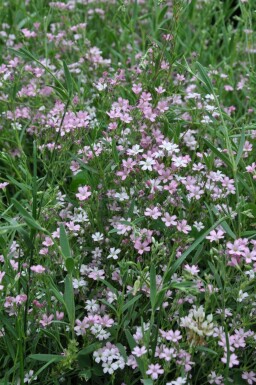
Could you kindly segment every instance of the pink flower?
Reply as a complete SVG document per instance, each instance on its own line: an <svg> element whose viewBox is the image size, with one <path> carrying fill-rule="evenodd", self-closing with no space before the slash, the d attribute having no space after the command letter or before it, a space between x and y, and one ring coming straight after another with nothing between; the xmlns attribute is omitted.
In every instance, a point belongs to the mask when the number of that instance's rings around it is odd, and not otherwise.
<svg viewBox="0 0 256 385"><path fill-rule="evenodd" d="M137 251L138 249L138 252L141 256L144 252L149 251L150 251L149 243L147 241L141 242L142 241L138 239L137 241L136 239L134 246Z"/></svg>
<svg viewBox="0 0 256 385"><path fill-rule="evenodd" d="M186 220L180 220L182 221L178 221L177 224L177 230L186 234L190 233L188 232L191 231L191 226L188 225Z"/></svg>
<svg viewBox="0 0 256 385"><path fill-rule="evenodd" d="M76 194L76 197L81 201L87 200L88 198L91 194L90 190L90 186L82 186L84 187L79 187L78 189L79 193Z"/></svg>
<svg viewBox="0 0 256 385"><path fill-rule="evenodd" d="M197 275L200 271L196 265L191 265L191 266L187 264L184 267L185 270L189 272L189 273L193 275Z"/></svg>
<svg viewBox="0 0 256 385"><path fill-rule="evenodd" d="M171 330L170 330L166 332L162 330L160 330L160 335L168 341L172 341L174 343L178 343L178 342L182 337L181 332L178 330L175 331Z"/></svg>
<svg viewBox="0 0 256 385"><path fill-rule="evenodd" d="M51 324L54 317L54 315L52 314L49 316L46 315L48 314L43 314L42 318L39 323L44 327L45 327Z"/></svg>
<svg viewBox="0 0 256 385"><path fill-rule="evenodd" d="M224 238L224 232L221 230L217 230L217 232L214 230L213 229L207 237L206 235L206 239L209 239L211 243L212 242L214 241L218 241L223 238Z"/></svg>
<svg viewBox="0 0 256 385"><path fill-rule="evenodd" d="M143 355L147 353L147 350L145 346L139 347L137 346L133 349L132 354L137 357L141 357Z"/></svg>
<svg viewBox="0 0 256 385"><path fill-rule="evenodd" d="M230 355L229 364L229 368L231 368L235 365L239 365L239 360L238 362L237 355L233 353ZM225 352L224 357L221 358L221 360L225 365L227 362L227 355Z"/></svg>
<svg viewBox="0 0 256 385"><path fill-rule="evenodd" d="M147 208L144 213L146 217L147 216L148 216L154 219L159 219L157 218L161 216L161 213L157 207L152 207L154 208Z"/></svg>
<svg viewBox="0 0 256 385"><path fill-rule="evenodd" d="M36 272L34 273L42 274L45 270L45 268L43 266L39 265L33 265L35 266L31 266L31 271Z"/></svg>
<svg viewBox="0 0 256 385"><path fill-rule="evenodd" d="M62 320L64 317L64 312L60 312L56 311L56 316L57 320Z"/></svg>
<svg viewBox="0 0 256 385"><path fill-rule="evenodd" d="M173 226L177 225L177 220L176 222L177 216L173 215L175 216L170 216L170 214L169 213L165 213L163 217L161 218L163 222L164 222L167 227Z"/></svg>
<svg viewBox="0 0 256 385"><path fill-rule="evenodd" d="M3 189L8 185L10 184L6 182L2 182L4 183L0 183L0 190Z"/></svg>
<svg viewBox="0 0 256 385"><path fill-rule="evenodd" d="M154 380L158 379L159 375L164 373L164 371L159 364L150 364L147 371L146 370L146 374L150 375L153 380Z"/></svg>
<svg viewBox="0 0 256 385"><path fill-rule="evenodd" d="M248 372L243 372L242 377L244 379L247 381L249 385L253 385L253 382L256 382L256 373L252 371Z"/></svg>

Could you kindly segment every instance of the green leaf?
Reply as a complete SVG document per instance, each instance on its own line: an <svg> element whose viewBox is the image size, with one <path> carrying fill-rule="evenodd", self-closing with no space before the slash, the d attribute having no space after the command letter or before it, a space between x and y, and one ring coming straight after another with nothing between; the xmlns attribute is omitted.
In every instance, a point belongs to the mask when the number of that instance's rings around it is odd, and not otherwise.
<svg viewBox="0 0 256 385"><path fill-rule="evenodd" d="M60 227L60 244L62 252L66 259L71 257L71 253L68 238L63 224L61 224Z"/></svg>
<svg viewBox="0 0 256 385"><path fill-rule="evenodd" d="M136 342L131 334L129 330L125 330L126 339L127 339L130 349L132 350L137 346ZM145 373L144 363L143 363L142 359L136 357L136 360L138 364L138 366L142 375L145 376L146 376Z"/></svg>
<svg viewBox="0 0 256 385"><path fill-rule="evenodd" d="M19 229L25 226L21 224L12 224L14 225L9 225L0 227L0 234L3 234L11 230L13 230L11 231Z"/></svg>
<svg viewBox="0 0 256 385"><path fill-rule="evenodd" d="M125 362L127 362L127 358L128 359L126 351L124 347L121 343L117 343L116 346L118 347L119 351L123 358L124 358Z"/></svg>
<svg viewBox="0 0 256 385"><path fill-rule="evenodd" d="M75 307L74 294L72 278L71 274L67 274L67 275L64 282L65 286L64 295L64 299L68 315L69 321L73 329L75 322Z"/></svg>
<svg viewBox="0 0 256 385"><path fill-rule="evenodd" d="M119 157L117 149L115 140L112 140L112 150L113 158L116 164L118 165L120 163L119 161Z"/></svg>
<svg viewBox="0 0 256 385"><path fill-rule="evenodd" d="M204 138L202 138L206 144L215 154L216 155L229 167L232 168L232 165L228 158L225 154L220 152L213 144L206 139Z"/></svg>
<svg viewBox="0 0 256 385"><path fill-rule="evenodd" d="M235 162L237 166L239 162L243 153L244 146L245 142L245 125L242 129L241 137L237 153Z"/></svg>
<svg viewBox="0 0 256 385"><path fill-rule="evenodd" d="M199 79L202 81L205 86L206 89L209 94L214 94L214 90L212 84L212 83L204 67L198 62L196 62L196 66L200 75Z"/></svg>
<svg viewBox="0 0 256 385"><path fill-rule="evenodd" d="M141 298L141 295L137 295L137 296L128 301L122 308L122 312L123 312L128 309Z"/></svg>
<svg viewBox="0 0 256 385"><path fill-rule="evenodd" d="M45 230L40 225L32 216L16 199L12 198L11 200L13 204L25 221L31 228L39 230L44 232Z"/></svg>
<svg viewBox="0 0 256 385"><path fill-rule="evenodd" d="M90 354L96 350L100 347L100 345L97 341L96 343L91 344L86 347L78 352L78 356L85 356Z"/></svg>
<svg viewBox="0 0 256 385"><path fill-rule="evenodd" d="M136 342L131 334L129 330L125 330L126 339L127 339L130 349L132 350L137 346Z"/></svg>
<svg viewBox="0 0 256 385"><path fill-rule="evenodd" d="M65 265L67 269L68 273L70 273L71 274L74 268L74 260L71 255L71 252L69 243L67 235L64 227L62 223L60 226L60 244L62 253L65 258Z"/></svg>
<svg viewBox="0 0 256 385"><path fill-rule="evenodd" d="M49 361L42 367L36 372L30 380L30 381L34 381L32 380L34 379L49 366L53 363L61 361L54 358L51 358L53 359ZM64 356L61 358L64 359Z"/></svg>
<svg viewBox="0 0 256 385"><path fill-rule="evenodd" d="M79 377L83 378L86 382L87 381L91 378L92 374L92 373L91 369L85 369L79 372Z"/></svg>
<svg viewBox="0 0 256 385"><path fill-rule="evenodd" d="M196 288L196 286L194 282L189 281L186 281L182 282L172 282L170 286L172 287L170 288L174 288L182 291L189 291L186 289L192 288Z"/></svg>
<svg viewBox="0 0 256 385"><path fill-rule="evenodd" d="M8 180L13 184L20 188L20 189L26 193L32 190L31 186L27 185L24 183L19 182L14 179L13 177L9 176L8 175Z"/></svg>
<svg viewBox="0 0 256 385"><path fill-rule="evenodd" d="M94 168L90 166L89 166L85 163L78 157L72 154L72 153L68 153L71 155L72 159L78 162L81 167L82 168L90 172L95 174L99 174L99 172ZM79 175L78 173L77 175Z"/></svg>
<svg viewBox="0 0 256 385"><path fill-rule="evenodd" d="M34 360L45 362L49 362L50 361L54 362L58 362L64 359L64 356L49 354L33 354L28 357Z"/></svg>
<svg viewBox="0 0 256 385"><path fill-rule="evenodd" d="M154 309L156 301L157 292L156 283L156 272L154 264L151 265L150 274L150 300L152 309Z"/></svg>
<svg viewBox="0 0 256 385"><path fill-rule="evenodd" d="M69 97L71 97L73 93L73 82L72 77L69 70L67 65L65 61L63 59L63 64L65 79L67 89Z"/></svg>
<svg viewBox="0 0 256 385"><path fill-rule="evenodd" d="M222 290L223 290L223 287L220 276L217 271L214 265L210 262L208 262L208 264L212 272L217 283L219 289Z"/></svg>
<svg viewBox="0 0 256 385"><path fill-rule="evenodd" d="M74 270L75 264L74 260L71 256L69 259L68 257L65 261L65 265L68 272L68 273L72 274L73 270Z"/></svg>
<svg viewBox="0 0 256 385"><path fill-rule="evenodd" d="M63 296L59 291L53 282L51 277L49 277L50 279L50 288L57 300L61 303L66 307L66 304Z"/></svg>
<svg viewBox="0 0 256 385"><path fill-rule="evenodd" d="M110 283L105 280L101 280L101 282L107 286L112 292L118 296L118 290L111 285Z"/></svg>
<svg viewBox="0 0 256 385"><path fill-rule="evenodd" d="M142 381L143 385L153 385L153 380L151 379L142 379L144 380L140 380Z"/></svg>
<svg viewBox="0 0 256 385"><path fill-rule="evenodd" d="M195 348L199 351L200 351L212 354L214 355L218 355L218 353L213 350L203 346L198 346Z"/></svg>

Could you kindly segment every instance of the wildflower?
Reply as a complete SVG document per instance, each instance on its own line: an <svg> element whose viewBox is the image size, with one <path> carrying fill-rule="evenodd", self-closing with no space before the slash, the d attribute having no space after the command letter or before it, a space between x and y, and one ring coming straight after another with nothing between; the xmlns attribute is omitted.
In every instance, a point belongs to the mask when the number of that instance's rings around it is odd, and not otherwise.
<svg viewBox="0 0 256 385"><path fill-rule="evenodd" d="M178 221L177 224L177 230L186 234L190 233L188 232L191 231L191 226L188 225L186 220L180 220L182 221Z"/></svg>
<svg viewBox="0 0 256 385"><path fill-rule="evenodd" d="M197 275L200 271L196 265L191 265L191 266L187 264L184 267L185 270L189 272L189 273L193 275Z"/></svg>
<svg viewBox="0 0 256 385"><path fill-rule="evenodd" d="M189 329L191 332L189 336L192 339L196 339L194 334L196 334L201 337L207 336L211 336L213 333L214 329L214 325L212 321L213 319L213 315L211 314L207 316L206 315L202 306L198 307L200 308L193 307L190 311L188 316L184 317L181 318L180 326Z"/></svg>
<svg viewBox="0 0 256 385"><path fill-rule="evenodd" d="M137 346L133 349L132 354L135 355L136 357L140 357L148 352L147 351L147 350L145 346L139 347Z"/></svg>
<svg viewBox="0 0 256 385"><path fill-rule="evenodd" d="M212 230L208 236L205 236L207 237L205 238L210 240L210 242L214 242L214 241L218 242L220 239L224 238L224 232L221 230L216 230L218 231Z"/></svg>
<svg viewBox="0 0 256 385"><path fill-rule="evenodd" d="M215 371L212 371L208 377L209 381L210 384L223 385L223 379L224 379L222 375L217 375Z"/></svg>
<svg viewBox="0 0 256 385"><path fill-rule="evenodd" d="M237 302L244 302L242 301L250 295L246 292L241 291L243 290L239 290L238 296L237 298Z"/></svg>
<svg viewBox="0 0 256 385"><path fill-rule="evenodd" d="M96 242L99 242L103 240L104 239L104 235L102 233L98 232L97 232L92 235L92 239Z"/></svg>
<svg viewBox="0 0 256 385"><path fill-rule="evenodd" d="M37 376L34 376L34 372L33 370L29 370L29 372L25 374L24 381L24 383L26 383L30 384L33 378L34 381L35 380L37 379Z"/></svg>
<svg viewBox="0 0 256 385"><path fill-rule="evenodd" d="M32 271L36 273L41 274L46 270L43 266L39 265L33 265L32 267L31 265L31 269L30 267L31 271Z"/></svg>
<svg viewBox="0 0 256 385"><path fill-rule="evenodd" d="M90 190L90 186L82 186L84 187L79 187L78 189L79 193L76 194L76 197L81 201L87 200L91 194Z"/></svg>
<svg viewBox="0 0 256 385"><path fill-rule="evenodd" d="M147 170L152 171L153 168L151 167L156 164L155 160L149 157L147 157L145 161L140 161L139 164L142 165L142 170Z"/></svg>
<svg viewBox="0 0 256 385"><path fill-rule="evenodd" d="M0 190L3 189L8 185L10 184L6 182L2 182L4 183L0 183Z"/></svg>
<svg viewBox="0 0 256 385"><path fill-rule="evenodd" d="M242 378L246 380L249 385L254 385L252 384L256 382L256 373L252 371L248 372L243 372L242 377Z"/></svg>
<svg viewBox="0 0 256 385"><path fill-rule="evenodd" d="M176 222L177 216L174 215L172 216L171 217L169 213L165 213L163 217L161 218L163 222L164 222L167 227L173 226L177 225L177 220Z"/></svg>
<svg viewBox="0 0 256 385"><path fill-rule="evenodd" d="M159 211L158 207L154 207L152 208L147 208L144 213L146 217L147 216L148 216L154 219L159 219L157 218L161 216L161 212Z"/></svg>
<svg viewBox="0 0 256 385"><path fill-rule="evenodd" d="M164 371L160 365L158 364L150 364L147 371L146 370L146 374L150 375L153 380L154 380L158 379L159 375L164 373Z"/></svg>
<svg viewBox="0 0 256 385"><path fill-rule="evenodd" d="M115 260L118 259L118 255L121 251L121 249L110 248L110 252L108 256L107 257L108 259L111 258Z"/></svg>
<svg viewBox="0 0 256 385"><path fill-rule="evenodd" d="M182 377L178 377L175 381L172 381L165 384L168 385L181 385L186 384L187 380L187 379Z"/></svg>
<svg viewBox="0 0 256 385"><path fill-rule="evenodd" d="M105 274L104 270L99 270L96 266L88 275L88 277L94 280L98 280L105 279Z"/></svg>
<svg viewBox="0 0 256 385"><path fill-rule="evenodd" d="M49 316L46 315L48 314L43 314L42 319L38 322L44 327L45 327L51 324L54 317L54 315L52 314Z"/></svg>
<svg viewBox="0 0 256 385"><path fill-rule="evenodd" d="M231 368L236 365L239 365L239 362L237 358L238 358L236 354L232 353L229 358L229 368ZM225 365L227 362L227 355L228 354L224 353L224 357L221 358L221 360Z"/></svg>
<svg viewBox="0 0 256 385"><path fill-rule="evenodd" d="M182 337L181 332L178 330L175 331L171 330L170 330L166 332L162 330L160 330L161 336L167 340L168 341L170 341L174 343L178 343L178 342Z"/></svg>

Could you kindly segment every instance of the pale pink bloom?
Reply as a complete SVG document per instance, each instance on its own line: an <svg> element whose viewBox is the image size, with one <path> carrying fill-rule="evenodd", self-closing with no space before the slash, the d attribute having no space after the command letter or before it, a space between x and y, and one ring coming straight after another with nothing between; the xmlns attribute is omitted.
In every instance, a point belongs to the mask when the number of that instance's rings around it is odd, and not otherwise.
<svg viewBox="0 0 256 385"><path fill-rule="evenodd" d="M76 197L81 201L87 200L91 194L90 190L90 186L82 186L84 187L79 187L78 189L79 193L76 194Z"/></svg>
<svg viewBox="0 0 256 385"><path fill-rule="evenodd" d="M64 312L60 312L56 311L56 316L57 320L62 320L64 317Z"/></svg>
<svg viewBox="0 0 256 385"><path fill-rule="evenodd" d="M170 330L166 332L162 330L160 330L161 336L164 338L168 341L170 341L174 343L178 343L179 340L182 339L181 331L177 330L176 331Z"/></svg>
<svg viewBox="0 0 256 385"><path fill-rule="evenodd" d="M137 357L141 357L143 355L147 353L147 350L145 346L139 347L137 346L133 349L132 354Z"/></svg>
<svg viewBox="0 0 256 385"><path fill-rule="evenodd" d="M191 265L191 266L187 264L184 267L185 270L189 272L189 273L193 275L197 275L200 271L196 265Z"/></svg>
<svg viewBox="0 0 256 385"><path fill-rule="evenodd" d="M46 237L44 241L41 243L45 246L48 247L53 245L54 243L50 237Z"/></svg>
<svg viewBox="0 0 256 385"><path fill-rule="evenodd" d="M46 315L48 314L43 314L42 319L38 322L44 327L45 327L51 324L54 317L54 315L52 314L48 316Z"/></svg>
<svg viewBox="0 0 256 385"><path fill-rule="evenodd" d="M186 220L180 220L182 221L178 221L177 224L177 230L183 232L183 233L188 234L189 232L190 230L191 232L191 226L188 225Z"/></svg>
<svg viewBox="0 0 256 385"><path fill-rule="evenodd" d="M167 90L165 89L161 86L157 87L155 87L156 92L159 94L161 94L165 92Z"/></svg>
<svg viewBox="0 0 256 385"><path fill-rule="evenodd" d="M177 216L174 215L172 216L171 217L169 213L165 213L163 217L161 217L162 221L164 222L167 227L173 226L177 225L177 220L176 222Z"/></svg>
<svg viewBox="0 0 256 385"><path fill-rule="evenodd" d="M235 365L239 365L239 360L238 362L237 355L234 353L233 352L230 356L229 363L229 368L231 368ZM225 365L227 362L227 355L225 352L224 357L221 358L221 360Z"/></svg>
<svg viewBox="0 0 256 385"><path fill-rule="evenodd" d="M46 270L43 266L39 265L33 265L32 267L31 265L31 270L36 273L40 274L44 272Z"/></svg>
<svg viewBox="0 0 256 385"><path fill-rule="evenodd" d="M88 277L94 280L98 280L105 279L105 274L104 270L99 270L96 266L93 271L91 271L88 275Z"/></svg>
<svg viewBox="0 0 256 385"><path fill-rule="evenodd" d="M3 189L8 185L10 184L6 182L2 182L4 183L0 183L0 190Z"/></svg>
<svg viewBox="0 0 256 385"><path fill-rule="evenodd" d="M147 208L144 213L144 215L150 217L154 219L159 219L157 218L161 216L161 213L158 208L159 207L154 207L152 208Z"/></svg>
<svg viewBox="0 0 256 385"><path fill-rule="evenodd" d="M207 237L205 238L210 240L210 242L217 241L217 243L220 239L224 238L224 232L221 230L212 230L208 236L205 236Z"/></svg>
<svg viewBox="0 0 256 385"><path fill-rule="evenodd" d="M244 379L248 382L249 385L253 385L254 382L256 382L256 373L252 371L248 372L243 372L242 377Z"/></svg>
<svg viewBox="0 0 256 385"><path fill-rule="evenodd" d="M150 375L153 380L154 380L158 379L159 375L164 373L164 371L160 365L158 364L150 364L147 371L146 370L146 374Z"/></svg>

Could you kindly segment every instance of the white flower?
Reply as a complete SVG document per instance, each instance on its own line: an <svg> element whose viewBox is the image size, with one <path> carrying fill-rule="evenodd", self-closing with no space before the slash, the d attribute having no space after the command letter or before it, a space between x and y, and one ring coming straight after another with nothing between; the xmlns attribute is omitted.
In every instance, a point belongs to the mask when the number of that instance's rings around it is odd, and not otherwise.
<svg viewBox="0 0 256 385"><path fill-rule="evenodd" d="M37 376L35 376L33 377L34 374L34 371L33 370L29 370L29 372L25 374L24 381L24 383L29 383L27 384L31 383L32 379L32 377L34 381L35 380L37 379Z"/></svg>
<svg viewBox="0 0 256 385"><path fill-rule="evenodd" d="M237 301L237 302L241 302L246 298L250 295L246 292L241 291L243 290L239 290Z"/></svg>
<svg viewBox="0 0 256 385"><path fill-rule="evenodd" d="M92 239L96 242L102 241L104 239L104 235L102 233L98 232L97 232L92 235Z"/></svg>
<svg viewBox="0 0 256 385"><path fill-rule="evenodd" d="M143 151L140 147L140 146L136 144L137 145L135 145L130 149L127 150L127 154L130 155L138 155L138 154L143 152Z"/></svg>
<svg viewBox="0 0 256 385"><path fill-rule="evenodd" d="M121 249L110 248L110 252L108 256L107 255L108 260L110 258L116 259L114 260L118 259L118 255L121 251Z"/></svg>
<svg viewBox="0 0 256 385"><path fill-rule="evenodd" d="M164 140L160 146L159 147L167 151L168 155L172 155L174 153L178 153L180 151L178 145L168 141Z"/></svg>
<svg viewBox="0 0 256 385"><path fill-rule="evenodd" d="M139 164L142 165L142 170L147 170L152 171L152 165L156 164L155 160L149 157L147 157L145 161L140 161Z"/></svg>
<svg viewBox="0 0 256 385"><path fill-rule="evenodd" d="M169 382L165 385L181 385L186 384L187 379L185 378L179 377L174 381Z"/></svg>
<svg viewBox="0 0 256 385"><path fill-rule="evenodd" d="M96 313L99 309L100 307L98 303L94 300L93 299L91 300L87 300L86 303L85 309L90 312Z"/></svg>
<svg viewBox="0 0 256 385"><path fill-rule="evenodd" d="M129 196L123 187L122 190L119 194L118 192L114 194L115 198L116 198L121 202L129 199Z"/></svg>
<svg viewBox="0 0 256 385"><path fill-rule="evenodd" d="M205 336L210 336L213 334L214 330L214 325L212 321L213 319L213 315L211 314L206 317L204 310L202 306L198 307L200 308L193 307L190 311L188 315L189 316L183 317L181 319L180 326L188 329L200 336L202 337Z"/></svg>

